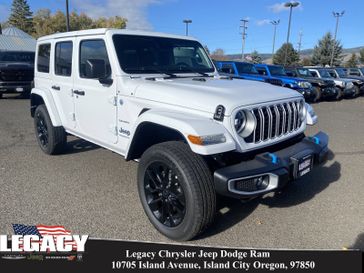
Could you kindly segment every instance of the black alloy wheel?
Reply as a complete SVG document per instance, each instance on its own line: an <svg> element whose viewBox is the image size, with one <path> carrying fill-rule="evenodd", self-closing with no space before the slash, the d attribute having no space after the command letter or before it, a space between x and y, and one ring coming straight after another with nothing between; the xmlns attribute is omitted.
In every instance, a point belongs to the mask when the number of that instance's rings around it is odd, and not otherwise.
<svg viewBox="0 0 364 273"><path fill-rule="evenodd" d="M176 227L181 223L184 217L186 209L185 206L185 197L184 192L179 180L180 178L174 169L163 162L154 162L148 166L146 171L146 175L144 179L144 186L147 203L154 216L158 219L159 222L168 227Z"/></svg>
<svg viewBox="0 0 364 273"><path fill-rule="evenodd" d="M43 149L47 149L49 141L48 127L47 126L44 116L42 112L37 112L36 117L36 124L37 134L39 142Z"/></svg>

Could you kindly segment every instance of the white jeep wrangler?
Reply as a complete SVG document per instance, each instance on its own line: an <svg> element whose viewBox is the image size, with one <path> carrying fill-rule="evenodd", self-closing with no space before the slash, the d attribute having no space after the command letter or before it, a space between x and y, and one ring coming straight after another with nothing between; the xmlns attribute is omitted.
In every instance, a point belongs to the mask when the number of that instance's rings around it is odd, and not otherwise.
<svg viewBox="0 0 364 273"><path fill-rule="evenodd" d="M199 42L189 37L146 32L110 29L96 29L49 35L38 40L35 65L35 85L31 94L31 114L34 119L36 136L41 149L47 154L62 153L69 134L82 138L122 155L128 160L139 160L137 183L141 202L148 217L159 232L174 240L189 240L204 230L213 220L215 213L216 194L243 199L249 199L282 189L288 182L309 172L315 164L323 162L328 151L328 136L321 132L311 138L304 135L306 124L314 124L317 118L312 108L304 102L302 95L288 89L254 81L235 79L219 76L212 62Z"/></svg>

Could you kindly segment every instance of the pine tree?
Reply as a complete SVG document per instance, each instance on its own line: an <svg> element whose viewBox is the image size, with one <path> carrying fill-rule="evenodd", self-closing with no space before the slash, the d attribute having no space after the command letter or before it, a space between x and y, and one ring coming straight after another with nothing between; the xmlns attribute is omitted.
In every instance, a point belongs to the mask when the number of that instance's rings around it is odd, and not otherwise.
<svg viewBox="0 0 364 273"><path fill-rule="evenodd" d="M322 39L319 40L317 45L315 46L312 58L312 64L315 65L321 65L323 66L330 65L333 47L334 43L335 45L333 64L334 66L338 66L341 64L342 58L342 51L343 49L341 44L339 41L335 41L332 36L330 32L329 32L324 35Z"/></svg>
<svg viewBox="0 0 364 273"><path fill-rule="evenodd" d="M274 55L273 59L273 63L275 64L284 65L290 65L297 64L299 61L300 60L298 52L294 49L292 44L290 43L284 43L276 52ZM286 49L287 51L287 61L286 58Z"/></svg>
<svg viewBox="0 0 364 273"><path fill-rule="evenodd" d="M262 59L258 52L259 51L254 50L251 54L250 56L251 60L252 63L257 64L262 63Z"/></svg>
<svg viewBox="0 0 364 273"><path fill-rule="evenodd" d="M13 0L11 9L11 13L9 17L8 22L10 25L18 28L29 34L33 34L33 26L32 15L33 15L27 2L27 0Z"/></svg>
<svg viewBox="0 0 364 273"><path fill-rule="evenodd" d="M361 48L359 52L360 55L359 58L360 63L364 65L364 48Z"/></svg>
<svg viewBox="0 0 364 273"><path fill-rule="evenodd" d="M348 67L356 67L358 63L358 59L355 53L352 53L351 57L350 58L346 63L345 66Z"/></svg>

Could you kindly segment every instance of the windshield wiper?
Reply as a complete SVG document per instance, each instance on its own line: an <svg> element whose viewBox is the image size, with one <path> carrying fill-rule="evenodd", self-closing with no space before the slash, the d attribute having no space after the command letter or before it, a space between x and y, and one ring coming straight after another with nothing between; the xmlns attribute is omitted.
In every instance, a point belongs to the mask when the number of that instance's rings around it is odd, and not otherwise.
<svg viewBox="0 0 364 273"><path fill-rule="evenodd" d="M212 77L206 73L199 71L193 69L188 67L189 68L185 68L179 72L192 72L198 74L202 75L200 76L208 77Z"/></svg>

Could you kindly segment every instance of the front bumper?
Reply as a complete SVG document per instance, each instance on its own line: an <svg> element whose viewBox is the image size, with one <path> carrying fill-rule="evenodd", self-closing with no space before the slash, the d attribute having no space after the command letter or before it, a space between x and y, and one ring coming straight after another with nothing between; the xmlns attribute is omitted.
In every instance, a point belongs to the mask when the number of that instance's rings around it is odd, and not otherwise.
<svg viewBox="0 0 364 273"><path fill-rule="evenodd" d="M347 97L351 97L355 95L356 93L356 91L354 87L350 88L344 88L343 93L344 91L344 96Z"/></svg>
<svg viewBox="0 0 364 273"><path fill-rule="evenodd" d="M334 87L323 87L325 88L321 88L322 96L326 98L336 97L338 95L339 91L340 90L338 90Z"/></svg>
<svg viewBox="0 0 364 273"><path fill-rule="evenodd" d="M314 96L315 98L315 93L313 88L297 88L293 89L295 90L303 95L306 100L309 100L313 98Z"/></svg>
<svg viewBox="0 0 364 273"><path fill-rule="evenodd" d="M32 82L1 82L0 80L0 93L19 93L30 92L32 88Z"/></svg>
<svg viewBox="0 0 364 273"><path fill-rule="evenodd" d="M320 132L312 137L305 137L299 142L293 145L273 153L265 153L257 155L254 159L219 169L214 172L214 179L215 189L217 193L225 196L242 199L255 197L263 195L269 192L276 191L283 187L290 181L298 178L297 176L298 172L297 169L302 159L311 158L312 166L317 165L325 161L328 153L328 135L322 132ZM269 177L269 184L263 189L256 189L254 178L258 177ZM248 190L241 190L236 183L245 183L243 188Z"/></svg>

